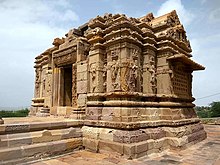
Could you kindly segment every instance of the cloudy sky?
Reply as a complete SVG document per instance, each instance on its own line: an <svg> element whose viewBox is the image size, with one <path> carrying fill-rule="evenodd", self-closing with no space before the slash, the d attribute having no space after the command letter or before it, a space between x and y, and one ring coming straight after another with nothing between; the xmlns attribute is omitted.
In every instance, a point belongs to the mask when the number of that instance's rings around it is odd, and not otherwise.
<svg viewBox="0 0 220 165"><path fill-rule="evenodd" d="M205 66L207 70L194 73L193 86L193 93L194 97L199 99L195 102L198 105L207 105L211 102L220 100L220 31L220 0L134 0L55 0L0 0L0 35L1 39L0 48L0 107L13 107L30 106L33 95L34 83L34 70L33 68L35 56L40 54L46 49L52 46L52 42L55 37L62 37L71 28L77 27L86 22L93 17L107 13L123 13L133 17L140 17L145 15L152 11L155 17L161 15L176 9L181 21L184 25L193 50L193 59Z"/></svg>

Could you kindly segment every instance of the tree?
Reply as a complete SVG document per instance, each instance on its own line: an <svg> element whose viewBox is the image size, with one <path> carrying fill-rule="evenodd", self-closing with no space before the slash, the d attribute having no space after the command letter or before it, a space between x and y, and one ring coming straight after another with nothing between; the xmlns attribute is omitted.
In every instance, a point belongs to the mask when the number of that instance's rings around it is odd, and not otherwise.
<svg viewBox="0 0 220 165"><path fill-rule="evenodd" d="M220 117L220 102L212 102L210 105L211 117Z"/></svg>

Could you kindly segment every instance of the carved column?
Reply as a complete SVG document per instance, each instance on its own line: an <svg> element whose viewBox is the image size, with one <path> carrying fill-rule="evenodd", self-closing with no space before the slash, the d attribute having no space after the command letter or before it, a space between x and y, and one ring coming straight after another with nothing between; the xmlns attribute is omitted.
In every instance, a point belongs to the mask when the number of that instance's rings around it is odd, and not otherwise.
<svg viewBox="0 0 220 165"><path fill-rule="evenodd" d="M57 114L58 99L59 95L59 82L60 72L60 68L58 68L54 67L53 71L53 75L52 82L53 80L52 87L52 103L51 114L55 114L53 115Z"/></svg>
<svg viewBox="0 0 220 165"><path fill-rule="evenodd" d="M171 67L168 62L167 60L168 54L165 52L161 54L158 54L157 59L157 93L160 95L171 95L173 93L172 84L172 77L173 75Z"/></svg>
<svg viewBox="0 0 220 165"><path fill-rule="evenodd" d="M100 47L101 48L96 48L89 52L89 86L89 93L100 93L104 92L105 85L104 84L103 74L105 70L104 67L104 57L105 51Z"/></svg>
<svg viewBox="0 0 220 165"><path fill-rule="evenodd" d="M77 107L77 68L76 64L72 64L72 107Z"/></svg>

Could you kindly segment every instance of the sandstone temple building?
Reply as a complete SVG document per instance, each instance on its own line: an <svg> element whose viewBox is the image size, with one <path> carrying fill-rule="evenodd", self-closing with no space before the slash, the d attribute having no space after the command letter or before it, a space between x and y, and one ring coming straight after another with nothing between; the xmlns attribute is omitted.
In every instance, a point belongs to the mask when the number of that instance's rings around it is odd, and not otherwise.
<svg viewBox="0 0 220 165"><path fill-rule="evenodd" d="M206 69L202 66L192 60L190 43L187 39L186 32L175 11L158 17L154 17L152 13L146 15L140 18L130 18L123 14L106 14L103 16L98 16L76 29L72 29L62 38L55 38L53 42L53 46L36 57L35 66L36 77L35 80L35 91L30 115L43 116L64 116L84 122L81 128L83 134L83 146L94 151L108 150L113 151L132 158L136 158L158 150L174 147L183 147L197 142L206 138L206 134L193 108L195 106L192 102L195 100L192 95L192 72Z"/></svg>

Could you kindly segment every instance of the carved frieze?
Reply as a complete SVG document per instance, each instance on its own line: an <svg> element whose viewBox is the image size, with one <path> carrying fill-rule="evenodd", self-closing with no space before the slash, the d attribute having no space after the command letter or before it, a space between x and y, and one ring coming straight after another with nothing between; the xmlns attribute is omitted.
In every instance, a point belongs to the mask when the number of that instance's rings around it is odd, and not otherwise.
<svg viewBox="0 0 220 165"><path fill-rule="evenodd" d="M76 60L76 46L72 47L71 47L67 49L61 50L55 52L54 51L53 58L55 65L59 66L71 64L75 62Z"/></svg>

